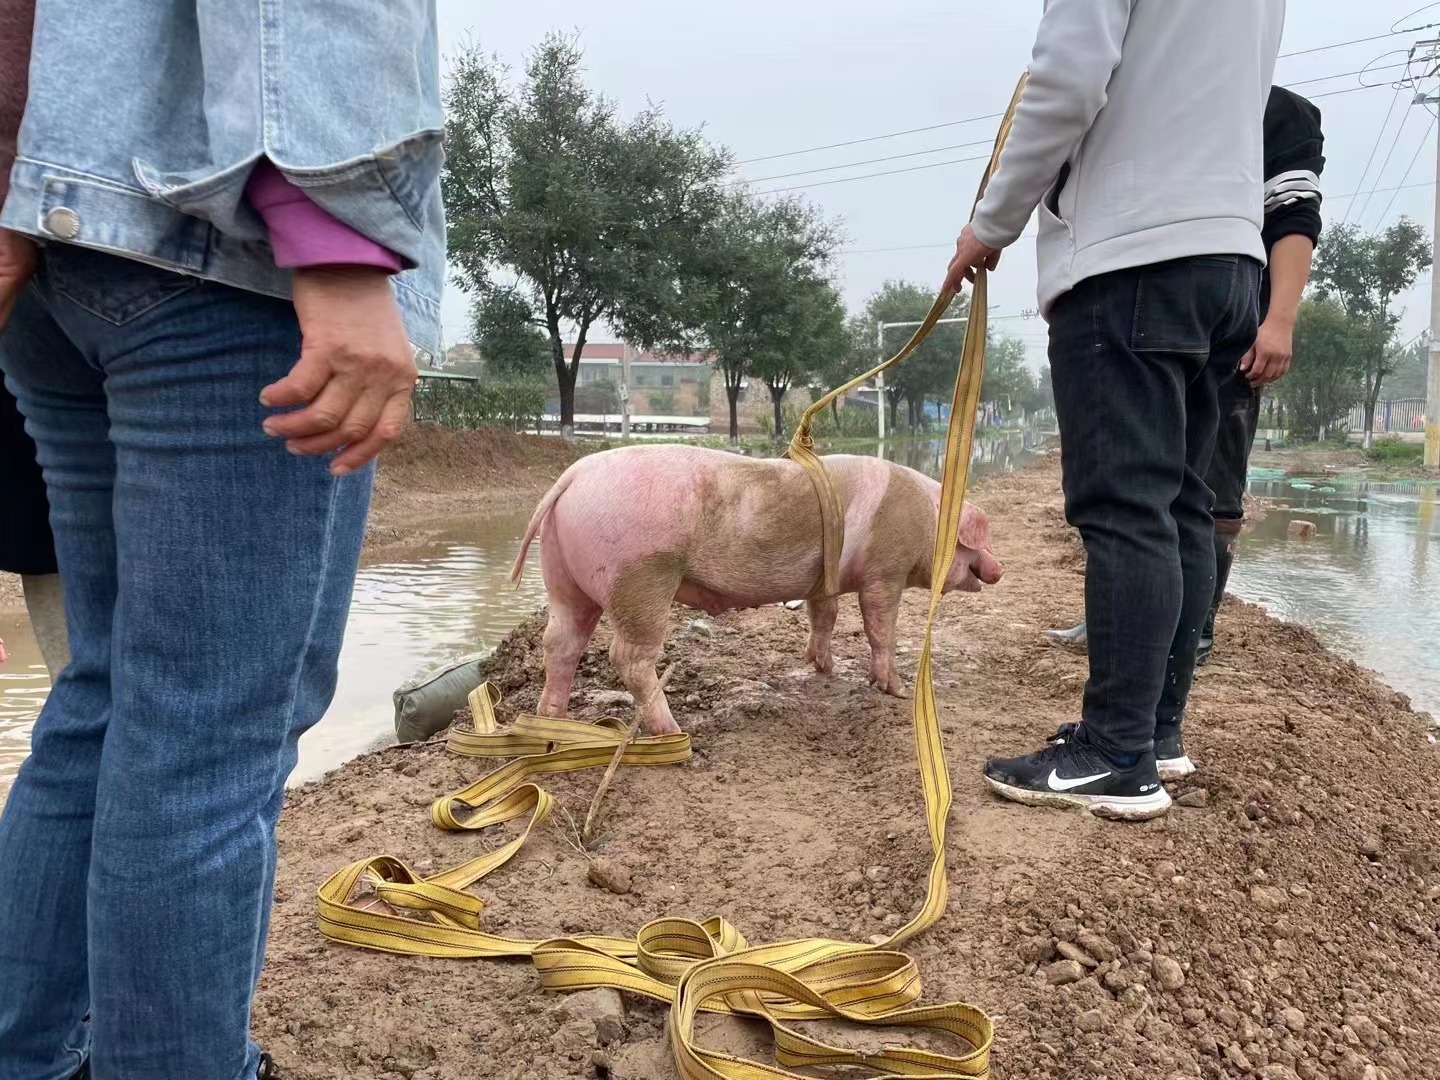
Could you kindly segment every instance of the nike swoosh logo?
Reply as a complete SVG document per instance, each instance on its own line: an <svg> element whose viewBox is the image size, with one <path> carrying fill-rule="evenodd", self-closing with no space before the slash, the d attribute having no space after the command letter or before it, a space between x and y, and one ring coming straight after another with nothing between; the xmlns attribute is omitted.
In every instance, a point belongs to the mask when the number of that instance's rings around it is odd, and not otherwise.
<svg viewBox="0 0 1440 1080"><path fill-rule="evenodd" d="M1057 771L1053 770L1048 779L1048 785L1052 791L1061 792L1069 791L1105 779L1113 774L1109 771L1086 777L1063 779L1059 776Z"/></svg>

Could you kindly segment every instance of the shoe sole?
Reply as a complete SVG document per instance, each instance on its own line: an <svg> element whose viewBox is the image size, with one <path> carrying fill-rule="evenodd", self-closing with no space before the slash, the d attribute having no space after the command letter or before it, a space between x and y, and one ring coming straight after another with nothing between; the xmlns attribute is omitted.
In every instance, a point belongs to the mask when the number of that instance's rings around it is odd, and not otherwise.
<svg viewBox="0 0 1440 1080"><path fill-rule="evenodd" d="M1176 758L1157 760L1157 770L1162 781L1171 781L1185 778L1195 773L1197 769L1190 757L1184 756Z"/></svg>
<svg viewBox="0 0 1440 1080"><path fill-rule="evenodd" d="M1047 634L1046 637L1047 643L1054 647L1080 655L1086 655L1088 651L1088 642L1082 643L1063 638L1053 637Z"/></svg>
<svg viewBox="0 0 1440 1080"><path fill-rule="evenodd" d="M994 792L1007 799L1027 806L1068 808L1081 807L1100 817L1117 820L1134 821L1148 820L1164 815L1172 807L1172 798L1163 787L1151 795L1131 797L1038 791L1008 785L987 776L985 780Z"/></svg>

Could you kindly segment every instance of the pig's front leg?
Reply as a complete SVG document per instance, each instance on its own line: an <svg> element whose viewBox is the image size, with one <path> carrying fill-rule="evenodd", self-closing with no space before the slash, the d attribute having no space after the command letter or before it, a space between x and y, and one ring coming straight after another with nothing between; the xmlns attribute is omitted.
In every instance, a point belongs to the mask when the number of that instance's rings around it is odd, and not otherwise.
<svg viewBox="0 0 1440 1080"><path fill-rule="evenodd" d="M871 583L862 588L859 598L864 627L872 652L870 682L885 693L902 698L907 696L906 686L895 666L896 629L902 589L887 582Z"/></svg>
<svg viewBox="0 0 1440 1080"><path fill-rule="evenodd" d="M811 629L806 657L818 671L824 674L833 674L834 662L832 652L832 635L838 613L838 596L807 600L807 608Z"/></svg>

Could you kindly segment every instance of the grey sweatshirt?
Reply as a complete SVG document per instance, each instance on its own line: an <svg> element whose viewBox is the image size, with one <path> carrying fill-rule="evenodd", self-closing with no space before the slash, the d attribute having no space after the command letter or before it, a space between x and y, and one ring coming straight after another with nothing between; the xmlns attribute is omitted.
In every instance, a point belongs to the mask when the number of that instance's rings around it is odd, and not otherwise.
<svg viewBox="0 0 1440 1080"><path fill-rule="evenodd" d="M1263 118L1283 28L1286 0L1048 0L1036 38L1028 83L1007 146L972 224L978 239L999 249L1015 241L1038 206L1038 294L1042 312L1083 279L1108 272L1195 255L1241 254L1265 261L1261 232L1264 205Z"/></svg>

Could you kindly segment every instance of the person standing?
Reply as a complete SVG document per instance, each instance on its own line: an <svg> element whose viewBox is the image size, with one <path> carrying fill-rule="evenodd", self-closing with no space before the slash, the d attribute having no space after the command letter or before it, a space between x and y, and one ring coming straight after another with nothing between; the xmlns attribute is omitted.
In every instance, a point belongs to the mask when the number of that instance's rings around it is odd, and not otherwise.
<svg viewBox="0 0 1440 1080"><path fill-rule="evenodd" d="M1038 31L1029 78L995 176L958 242L946 277L949 288L995 264L1039 208L1039 302L1050 326L1049 354L1060 430L1067 519L1080 530L1087 552L1086 597L1091 663L1080 723L1071 738L1029 755L987 761L983 775L997 794L1028 805L1082 805L1101 815L1137 819L1164 814L1172 804L1156 769L1157 714L1163 694L1184 705L1215 574L1210 494L1203 481L1217 435L1220 387L1256 339L1262 262L1263 116L1283 29L1285 0L1048 0Z"/></svg>
<svg viewBox="0 0 1440 1080"><path fill-rule="evenodd" d="M252 1080L275 1069L249 1037L251 1001L264 957L276 861L274 832L299 735L320 718L331 699L372 483L374 455L402 430L416 373L416 349L435 349L444 258L438 53L433 0L312 0L294 4L132 0L0 0L0 119L21 120L0 218L0 366L25 418L43 471L68 615L71 659L46 702L0 820L0 1080Z"/></svg>
<svg viewBox="0 0 1440 1080"><path fill-rule="evenodd" d="M1196 665L1205 664L1213 647L1216 617L1225 592L1244 519L1243 505L1249 459L1258 426L1262 389L1283 377L1290 368L1295 323L1322 227L1320 178L1324 165L1321 113L1313 103L1284 87L1273 86L1270 93L1264 120L1265 194L1263 237L1269 261L1261 282L1260 311L1262 320L1256 343L1241 361L1236 375L1221 384L1219 438L1205 482L1214 495L1216 584L1197 650ZM1194 769L1180 738L1177 722L1174 739L1156 749L1161 778L1187 775ZM1086 623L1066 629L1046 631L1046 638L1058 646L1084 650L1087 646Z"/></svg>

